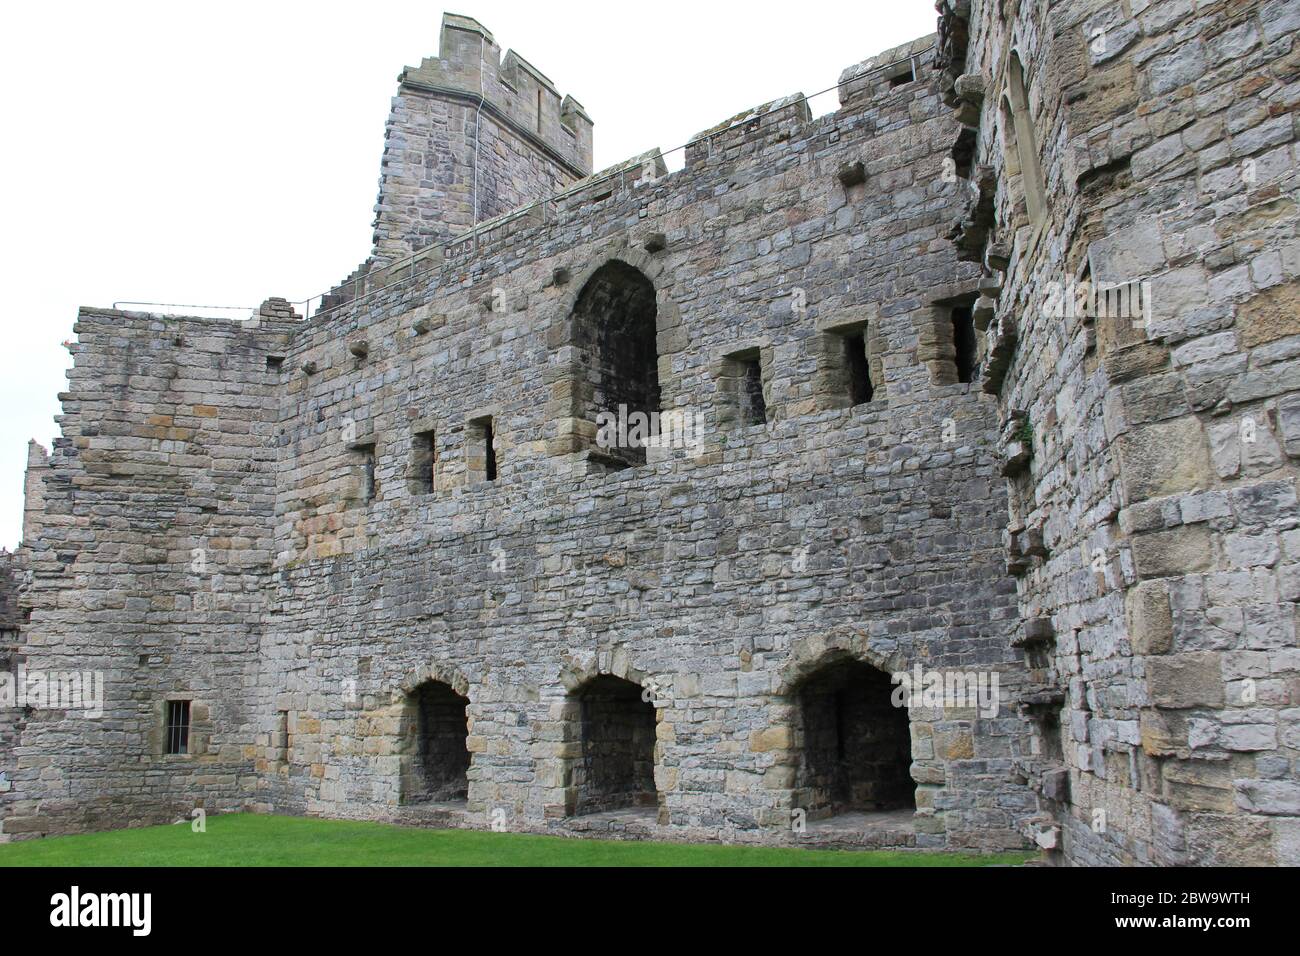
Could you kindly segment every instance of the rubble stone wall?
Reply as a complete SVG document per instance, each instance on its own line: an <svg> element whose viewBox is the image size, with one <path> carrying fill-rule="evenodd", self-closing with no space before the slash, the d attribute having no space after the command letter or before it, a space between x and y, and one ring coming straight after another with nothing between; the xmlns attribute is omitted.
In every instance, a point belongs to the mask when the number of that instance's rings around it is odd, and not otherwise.
<svg viewBox="0 0 1300 956"><path fill-rule="evenodd" d="M245 324L83 309L59 441L30 468L20 651L32 668L95 667L110 676L103 718L37 708L8 748L12 791L0 795L0 839L164 820L203 806L478 827L758 842L995 849L1039 845L1053 861L1082 864L1297 863L1299 850L1296 454L1300 456L1300 247L1295 218L1300 16L1285 0L939 0L939 32L846 69L837 111L813 120L800 95L750 109L694 137L676 174L655 151L590 177L590 120L539 73L466 18L447 17L439 57L405 73L390 125L373 258L303 321L278 299ZM848 781L836 768L838 724L878 712L880 678L839 699L839 677L856 667L999 682L992 703L911 700L907 775ZM468 699L464 801L453 730L435 736L456 766L419 792L418 714L430 680L454 717ZM592 413L612 396L651 403L683 440L612 450ZM646 726L624 684L599 683L610 739L590 750L592 679L627 680L654 712L653 808L644 786ZM488 112L478 228L465 203L467 122ZM166 701L191 701L191 753L163 753ZM884 823L820 820L847 792L888 807ZM581 813L592 802L648 804L633 829ZM488 70L493 109L452 95ZM615 767L639 767L622 788L596 792ZM863 732L883 766L897 741ZM609 331L635 312L635 348ZM513 208L562 182L564 193L539 207ZM398 255L446 239L415 263Z"/></svg>
<svg viewBox="0 0 1300 956"><path fill-rule="evenodd" d="M1028 776L1051 794L1064 857L1078 864L1294 864L1300 860L1300 788L1297 771L1296 506L1300 248L1296 211L1300 9L1287 2L940 2L951 49L968 34L965 62L950 65L949 99L979 134L976 161L996 174L995 212L981 257L1000 292L989 336L1016 342L1000 391L1003 418L1032 435L1032 458L1009 480L1013 552L1025 539L1042 543L1040 556L1022 556L1021 618L1043 620L1028 657L1034 678L1063 695L1034 710L1038 758ZM1033 221L1031 169L1016 150L1015 57L1024 66L1028 111L1048 203L1041 223ZM1118 315L1053 308L1055 289L1134 285L1142 305Z"/></svg>

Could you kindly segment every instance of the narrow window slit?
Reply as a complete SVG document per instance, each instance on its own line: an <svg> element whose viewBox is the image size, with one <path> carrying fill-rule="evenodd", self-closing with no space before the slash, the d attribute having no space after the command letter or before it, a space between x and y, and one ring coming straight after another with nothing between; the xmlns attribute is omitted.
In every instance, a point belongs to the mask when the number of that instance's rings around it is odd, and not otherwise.
<svg viewBox="0 0 1300 956"><path fill-rule="evenodd" d="M973 321L971 306L958 306L951 310L957 379L959 383L969 383L973 381L976 364L977 341Z"/></svg>
<svg viewBox="0 0 1300 956"><path fill-rule="evenodd" d="M360 499L369 503L377 497L379 486L376 471L376 447L374 443L356 445L355 450L360 457Z"/></svg>
<svg viewBox="0 0 1300 956"><path fill-rule="evenodd" d="M498 473L498 465L495 445L494 420L491 415L470 419L466 433L466 464L469 481L496 481Z"/></svg>
<svg viewBox="0 0 1300 956"><path fill-rule="evenodd" d="M279 758L281 763L288 763L291 750L291 735L289 719L289 712L281 709L278 713L279 729L278 740L280 753Z"/></svg>
<svg viewBox="0 0 1300 956"><path fill-rule="evenodd" d="M413 458L412 465L414 476L411 490L416 494L432 494L436 489L436 468L437 464L436 433L432 430L415 433L413 441Z"/></svg>
<svg viewBox="0 0 1300 956"><path fill-rule="evenodd" d="M169 700L166 705L166 724L165 728L166 744L166 754L171 755L183 755L188 753L190 724L190 700Z"/></svg>
<svg viewBox="0 0 1300 956"><path fill-rule="evenodd" d="M761 360L755 357L743 361L744 374L743 403L743 417L746 425L764 424L767 420L767 411L763 391Z"/></svg>
<svg viewBox="0 0 1300 956"><path fill-rule="evenodd" d="M870 402L874 393L874 388L871 378L864 333L859 332L844 336L844 354L849 383L850 404L854 406Z"/></svg>

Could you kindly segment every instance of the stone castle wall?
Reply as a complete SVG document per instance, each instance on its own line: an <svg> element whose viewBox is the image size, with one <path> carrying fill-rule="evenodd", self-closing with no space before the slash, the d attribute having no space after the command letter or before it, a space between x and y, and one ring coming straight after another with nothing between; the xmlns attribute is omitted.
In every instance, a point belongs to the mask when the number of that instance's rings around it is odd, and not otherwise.
<svg viewBox="0 0 1300 956"><path fill-rule="evenodd" d="M998 428L993 403L953 375L948 301L974 297L975 270L953 261L943 236L963 197L942 172L943 148L957 129L924 76L847 91L843 110L813 123L798 98L759 107L696 139L682 173L581 183L546 219L511 218L480 231L477 248L370 281L377 291L335 304L306 325L244 328L116 313L83 312L64 435L45 484L46 512L75 514L78 548L60 553L60 531L42 535L29 651L52 666L74 645L139 689L113 705L114 746L70 720L46 719L24 741L32 752L73 754L48 781L31 765L6 833L47 832L107 823L88 796L114 801L114 822L146 820L199 802L400 820L422 813L401 803L405 693L432 672L469 696L472 755L465 825L485 825L500 810L519 828L544 829L563 816L570 735L566 697L583 675L617 672L655 690L660 823L684 835L787 840L795 795L791 689L816 663L849 654L892 670L926 667L997 670L1012 688L1022 676L1008 639L1015 627L1014 587L1000 554L1006 502L988 448ZM572 313L589 276L610 260L638 269L655 288L661 404L701 415L704 435L698 448L652 450L649 464L611 473L577 439L569 398L581 376ZM1011 779L1024 728L1016 715L917 709L911 716L919 815L902 839L920 846L1015 847L1031 804ZM762 351L770 425L741 426L726 387L726 357L746 348ZM842 327L866 328L876 394L854 409L827 362ZM190 759L148 754L164 696L192 695L197 739ZM487 414L494 422L498 478L485 482L472 424ZM434 491L416 488L414 437L434 433ZM928 40L884 58L928 63ZM213 459L227 442L240 453L229 475ZM191 572L194 548L206 549L209 574ZM75 594L67 610L51 607L57 589ZM92 620L101 636L73 636Z"/></svg>
<svg viewBox="0 0 1300 956"><path fill-rule="evenodd" d="M926 667L1006 670L1003 687L1017 684L1012 587L1000 550L1005 510L994 466L975 452L996 440L993 407L968 385L938 385L919 355L933 353L937 303L974 292L974 271L955 265L942 238L961 201L958 184L943 182L941 148L956 131L926 83L889 88L815 124L793 103L756 109L691 152L685 172L645 186L630 180L577 194L554 222L508 235L467 260L340 310L304 333L290 357L280 494L282 539L264 674L266 765L274 764L272 714L290 709L298 720L289 770L270 780L268 806L406 820L423 812L400 806L403 696L428 673L466 690L471 702L469 817L484 824L500 809L513 826L538 828L564 813L569 693L583 675L615 672L656 688L661 821L697 835L786 839L793 805L790 687L813 663L846 651L892 670ZM656 285L661 404L701 412L708 423L700 450L607 475L564 441L575 301L589 276L609 260L632 264ZM1011 710L992 718L921 712L912 715L923 845L1020 846L1019 822L1034 802L1013 786L1011 764L1024 727ZM825 329L869 320L878 395L853 411L824 389ZM719 374L724 356L749 347L770 352L765 393L775 426L730 426ZM413 437L435 434L436 491L412 494ZM475 473L472 422L489 414L495 423L496 482ZM364 502L358 445L373 448L376 499ZM846 187L840 173L860 162L866 181Z"/></svg>
<svg viewBox="0 0 1300 956"><path fill-rule="evenodd" d="M45 818L62 820L57 829L91 829L171 820L197 806L236 809L253 783L248 725L253 719L244 689L255 682L264 609L265 569L273 554L277 400L267 356L283 352L293 325L269 320L261 325L83 310L78 317L74 364L63 400L62 432L44 472L40 535L23 543L32 583L23 598L31 610L22 648L29 671L95 671L104 674L106 706L102 717L45 708L31 710L17 754L12 793L3 827L7 837L50 830ZM162 708L168 696L194 698L193 757L169 757L162 752Z"/></svg>
<svg viewBox="0 0 1300 956"><path fill-rule="evenodd" d="M1296 239L1298 11L1284 2L1012 2L940 3L944 35L958 54L949 98L979 137L974 163L992 170L997 192L983 259L1001 291L990 335L1016 341L1001 393L1004 418L1022 412L1033 433L1033 458L1009 481L1013 559L1024 562L1020 616L1045 621L1029 657L1032 676L1063 695L1059 730L1050 705L1030 709L1039 755L1027 767L1031 784L1049 796L1065 857L1080 864L1296 863L1300 858L1296 768L1297 643L1295 629L1296 405L1300 243ZM1052 314L1051 289L1084 282L1141 284L1150 312L1132 317ZM1024 66L1028 107L1048 203L1040 223L1032 216L1032 165L1021 162L1011 100L1015 54ZM1039 556L1021 555L1024 540L1040 544Z"/></svg>
<svg viewBox="0 0 1300 956"><path fill-rule="evenodd" d="M19 650L22 613L19 604L19 591L21 580L21 570L13 554L0 550L0 674L13 673L21 661ZM14 703L0 699L0 809L7 801L12 788L12 780L15 770L15 751L24 723L23 710Z"/></svg>
<svg viewBox="0 0 1300 956"><path fill-rule="evenodd" d="M654 706L656 824L634 832L659 838L997 848L1036 843L1064 863L1296 862L1295 434L1295 176L1296 16L1284 2L939 0L940 32L846 69L839 111L812 121L800 96L753 108L696 137L671 177L656 152L589 179L590 121L471 20L447 18L439 58L405 73L389 131L373 259L304 323L273 301L247 325L84 309L59 442L39 472L23 651L31 666L97 666L112 674L105 719L34 710L13 753L13 789L0 810L5 838L162 820L198 806L585 833L577 695L599 674L629 679ZM911 706L908 713L916 813L871 834L791 829L793 812L810 805L799 694L823 664L841 661L999 676L998 709ZM600 323L616 313L650 315L657 403L703 424L689 448L648 448L642 462L601 449L590 413L611 399L601 362L627 368L646 357L632 338L611 354ZM411 734L420 687L433 678L468 699L468 795L458 808L413 798ZM497 215L465 237L466 105L433 76L479 68L506 78L492 169L480 166L480 212ZM1137 319L1053 310L1082 283L1136 283L1147 314ZM192 754L162 754L162 701L192 700ZM451 163L426 176L427 145L446 141ZM540 90L540 144L518 134ZM566 192L540 207L512 208L559 183ZM961 338L961 315L973 317L973 374ZM860 342L862 371L844 366L845 341ZM867 371L875 392L861 405L849 396ZM557 165L552 149L574 133L577 151ZM395 256L449 235L414 263ZM761 398L767 423L744 424Z"/></svg>

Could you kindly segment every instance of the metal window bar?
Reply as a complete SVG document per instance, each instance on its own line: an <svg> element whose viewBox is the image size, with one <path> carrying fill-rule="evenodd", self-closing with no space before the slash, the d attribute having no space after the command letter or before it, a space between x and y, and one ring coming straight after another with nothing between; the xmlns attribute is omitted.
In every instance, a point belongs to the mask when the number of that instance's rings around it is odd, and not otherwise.
<svg viewBox="0 0 1300 956"><path fill-rule="evenodd" d="M183 755L188 753L188 747L190 723L190 700L174 700L167 703L166 738L166 753L170 755Z"/></svg>

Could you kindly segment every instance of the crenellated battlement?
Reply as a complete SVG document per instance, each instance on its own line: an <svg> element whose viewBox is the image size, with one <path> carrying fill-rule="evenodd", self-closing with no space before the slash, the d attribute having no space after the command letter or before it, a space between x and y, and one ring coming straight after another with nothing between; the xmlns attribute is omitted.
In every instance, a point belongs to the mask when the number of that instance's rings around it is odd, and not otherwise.
<svg viewBox="0 0 1300 956"><path fill-rule="evenodd" d="M463 268L473 262L484 245L667 178L666 154L684 152L683 173L694 176L715 163L737 161L814 132L809 97L797 92L741 111L691 137L685 144L665 151L655 148L591 173L591 122L577 100L559 94L546 76L512 50L503 56L490 31L471 18L444 14L439 53L400 73L401 88L387 131L374 254L323 296L314 312L332 310L430 269ZM440 190L450 162L434 157L440 149L456 156L459 143L448 131L476 122L481 83L485 115L509 121L509 129L519 132L530 123L541 131L548 156L557 155L551 147L582 150L583 175L571 179L558 174L550 191L516 192L513 205L484 186L478 199L465 200L463 182ZM865 116L880 131L917 121L911 102L923 96L936 60L934 33L882 52L842 70L837 87L812 94L839 96L838 117ZM421 108L431 111L434 103L462 102L473 109L457 128L442 116L414 119ZM498 152L484 150L483 180L513 172L502 167ZM427 132L431 122L442 141Z"/></svg>
<svg viewBox="0 0 1300 956"><path fill-rule="evenodd" d="M894 90L920 79L923 71L933 67L936 55L936 34L931 34L881 52L844 69L839 77L839 94L842 107L856 106L889 94Z"/></svg>
<svg viewBox="0 0 1300 956"><path fill-rule="evenodd" d="M461 94L483 99L484 109L498 114L519 132L569 165L575 174L589 174L592 164L592 122L580 103L571 96L562 96L547 76L512 49L503 54L489 30L472 18L444 13L438 56L423 59L419 67L406 67L397 77L403 88L450 95Z"/></svg>
<svg viewBox="0 0 1300 956"><path fill-rule="evenodd" d="M374 256L385 261L399 257L549 195L590 174L592 165L592 122L578 100L561 95L546 75L514 51L503 54L489 31L470 17L444 14L438 54L402 71L387 126L374 233Z"/></svg>

